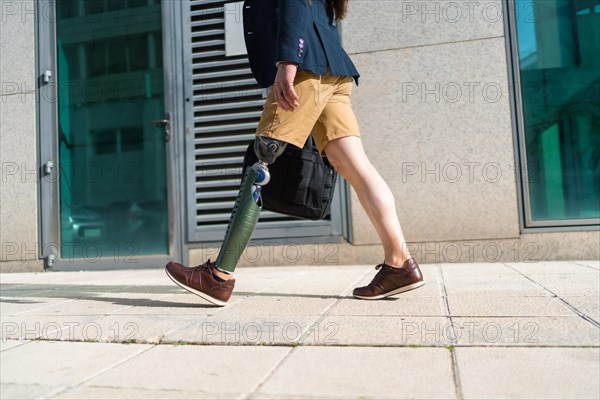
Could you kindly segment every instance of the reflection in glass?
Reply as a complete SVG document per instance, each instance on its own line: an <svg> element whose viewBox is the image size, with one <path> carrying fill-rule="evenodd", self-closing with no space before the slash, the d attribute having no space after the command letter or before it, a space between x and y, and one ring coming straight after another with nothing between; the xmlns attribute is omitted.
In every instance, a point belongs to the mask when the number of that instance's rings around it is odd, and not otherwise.
<svg viewBox="0 0 600 400"><path fill-rule="evenodd" d="M599 218L600 214L600 0L516 0L515 15L516 15L527 163L526 169L529 188L532 221Z"/></svg>
<svg viewBox="0 0 600 400"><path fill-rule="evenodd" d="M164 130L151 125L150 121L164 118L163 70L161 42L161 6L159 0L129 1L119 0L58 0L57 5L57 51L59 98L61 229L62 257L94 259L114 256L118 261L133 260L140 254L168 254L168 239L165 143Z"/></svg>

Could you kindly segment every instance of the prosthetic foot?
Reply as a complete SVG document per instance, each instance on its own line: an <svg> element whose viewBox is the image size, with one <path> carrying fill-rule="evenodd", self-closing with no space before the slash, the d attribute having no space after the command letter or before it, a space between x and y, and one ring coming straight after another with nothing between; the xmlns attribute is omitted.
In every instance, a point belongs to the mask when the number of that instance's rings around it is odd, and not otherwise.
<svg viewBox="0 0 600 400"><path fill-rule="evenodd" d="M262 137L255 137L254 149L259 161L247 170L242 180L240 190L231 215L223 242L215 264L218 269L227 272L233 272L243 252L246 248L253 234L259 219L262 203L260 192L262 187L268 183L271 178L267 167L287 148L287 143L274 139Z"/></svg>

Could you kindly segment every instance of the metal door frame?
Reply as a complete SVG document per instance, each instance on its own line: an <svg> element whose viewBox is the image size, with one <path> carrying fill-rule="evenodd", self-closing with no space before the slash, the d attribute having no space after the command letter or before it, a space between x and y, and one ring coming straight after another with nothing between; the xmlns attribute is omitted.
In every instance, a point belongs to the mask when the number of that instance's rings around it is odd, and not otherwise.
<svg viewBox="0 0 600 400"><path fill-rule="evenodd" d="M180 91L183 86L182 22L181 2L161 0L162 15L164 88L165 113L170 116L171 139L166 146L166 165L168 198L169 238L169 254L136 256L126 259L122 257L104 257L97 260L87 260L83 258L61 259L60 248L60 207L58 125L57 87L56 72L56 51L55 0L39 0L36 4L36 23L37 89L38 118L37 125L39 150L38 157L39 189L38 193L39 215L39 256L44 259L44 266L53 270L94 270L163 267L170 259L188 263L188 251L185 241L184 230L185 210L179 206L185 202L184 161L184 120L183 116L184 102ZM44 71L51 71L51 77L44 83ZM49 174L44 174L49 161L54 162L54 167L48 169Z"/></svg>
<svg viewBox="0 0 600 400"><path fill-rule="evenodd" d="M348 238L351 242L350 215L349 208L350 194L349 184L339 175L332 201L330 219L317 221L299 220L297 227L292 220L278 223L263 223L259 222L251 240L251 245L297 243L336 243L341 242ZM208 244L220 243L221 239L225 233L225 227L214 228L203 227L198 229L196 218L196 189L194 141L195 136L194 123L193 83L189 80L184 81L185 103L185 128L187 145L186 162L186 175L187 193L186 204L188 212L186 223L189 249L201 248ZM183 41L184 77L189 77L193 75L193 59L191 29L191 0L181 0L183 20ZM215 3L215 8L221 7L222 0L198 0L207 4Z"/></svg>

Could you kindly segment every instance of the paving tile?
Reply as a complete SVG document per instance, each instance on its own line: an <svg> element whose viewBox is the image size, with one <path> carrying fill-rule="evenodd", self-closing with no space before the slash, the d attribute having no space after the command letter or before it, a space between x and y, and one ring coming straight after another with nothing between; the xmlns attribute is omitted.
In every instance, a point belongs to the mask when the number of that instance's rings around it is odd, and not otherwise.
<svg viewBox="0 0 600 400"><path fill-rule="evenodd" d="M137 287L122 285L104 286L100 285L76 284L63 285L55 284L37 284L33 285L26 284L3 291L2 298L19 298L24 297L33 298L38 297L64 299L75 299L88 298L102 294L111 292L148 293L156 293L157 286L137 286ZM175 292L170 288L162 286L160 290L164 293L170 293Z"/></svg>
<svg viewBox="0 0 600 400"><path fill-rule="evenodd" d="M590 297L595 296L600 296L600 290L596 287L590 287L590 283L581 283L559 284L545 284L544 286L555 294L560 297L577 296L586 296Z"/></svg>
<svg viewBox="0 0 600 400"><path fill-rule="evenodd" d="M122 315L116 314L105 316L94 315L84 316L16 316L2 317L0 321L2 325L1 340L44 340L67 341L105 342L140 342L157 343L167 334L192 324L203 318L184 314L162 315Z"/></svg>
<svg viewBox="0 0 600 400"><path fill-rule="evenodd" d="M240 267L235 269L235 276L240 278L245 281L249 281L256 279L271 278L271 283L276 280L280 280L287 277L292 277L304 271L308 268L320 268L318 267L294 266L293 267L271 266L266 266L262 267Z"/></svg>
<svg viewBox="0 0 600 400"><path fill-rule="evenodd" d="M113 292L79 298L69 302L54 301L54 305L48 304L48 307L34 308L26 311L26 315L51 316L74 316L97 315L105 315L122 310L129 307L142 306L146 303L154 298L161 298L169 295L161 294L129 293L115 293Z"/></svg>
<svg viewBox="0 0 600 400"><path fill-rule="evenodd" d="M508 346L600 346L600 329L580 317L575 317L539 317L501 318L453 318L452 322L457 338L457 344L467 346L493 346L497 345Z"/></svg>
<svg viewBox="0 0 600 400"><path fill-rule="evenodd" d="M0 299L0 315L4 316L28 312L37 309L41 307L45 307L49 304L56 303L63 303L65 299L30 297L4 297Z"/></svg>
<svg viewBox="0 0 600 400"><path fill-rule="evenodd" d="M32 316L38 314L43 314L45 309L52 308L58 308L66 306L70 303L75 301L75 299L46 299L42 298L42 303L34 304L30 304L29 306L18 309L13 309L11 313L3 314L1 315L10 316Z"/></svg>
<svg viewBox="0 0 600 400"><path fill-rule="evenodd" d="M240 393L250 393L258 382L262 380L291 349L287 347L241 346L182 346L160 345L86 382L83 386L88 387L106 386L137 389L142 388L149 390L180 390L184 387L187 392L213 394L227 394L234 396Z"/></svg>
<svg viewBox="0 0 600 400"><path fill-rule="evenodd" d="M0 353L0 359L3 366L0 370L0 379L1 383L59 386L71 386L120 362L136 355L150 348L150 345L131 345L96 343L58 342L32 342L5 352Z"/></svg>
<svg viewBox="0 0 600 400"><path fill-rule="evenodd" d="M444 284L446 292L448 296L497 296L510 297L517 296L521 297L528 296L551 296L552 294L542 288L529 280L521 276L506 275L496 276L485 276L465 277L464 279L450 280L445 280Z"/></svg>
<svg viewBox="0 0 600 400"><path fill-rule="evenodd" d="M592 287L597 287L600 282L600 271L596 272L592 270L578 273L528 273L527 277L537 282L542 284L546 283L550 284L554 283L561 284L565 284L578 283L576 284L588 283Z"/></svg>
<svg viewBox="0 0 600 400"><path fill-rule="evenodd" d="M27 279L29 279L27 278L35 273L1 273L0 271L0 287L13 282L18 282Z"/></svg>
<svg viewBox="0 0 600 400"><path fill-rule="evenodd" d="M327 316L315 326L302 341L303 344L316 344L363 345L435 345L446 346L453 343L449 320L444 317L416 317L408 316L404 317L386 316Z"/></svg>
<svg viewBox="0 0 600 400"><path fill-rule="evenodd" d="M200 391L148 389L142 388L121 388L109 386L82 386L67 390L51 398L54 399L76 400L87 399L103 400L126 399L137 399L141 400L164 399L171 399L175 400L188 399L228 399L243 398L243 394L206 392Z"/></svg>
<svg viewBox="0 0 600 400"><path fill-rule="evenodd" d="M248 315L237 315L233 318L227 315L216 314L197 321L180 329L168 333L160 340L164 343L176 343L180 342L203 343L232 344L279 344L290 345L298 343L303 334L311 329L318 330L320 326L313 325L321 317L317 316L286 315L272 316Z"/></svg>
<svg viewBox="0 0 600 400"><path fill-rule="evenodd" d="M0 287L4 287L5 284L20 283L31 283L35 281L39 281L43 277L49 273L47 272L19 272L1 273L0 271Z"/></svg>
<svg viewBox="0 0 600 400"><path fill-rule="evenodd" d="M43 398L63 388L60 387L47 385L25 384L0 383L0 392L2 395L2 399L11 399L9 400Z"/></svg>
<svg viewBox="0 0 600 400"><path fill-rule="evenodd" d="M149 296L145 301L127 306L123 303L122 308L110 313L112 315L162 315L166 316L173 315L181 316L185 315L192 317L200 318L213 313L219 309L198 296L182 289L175 294L164 295L156 297ZM235 302L235 298L230 299L230 305Z"/></svg>
<svg viewBox="0 0 600 400"><path fill-rule="evenodd" d="M600 323L600 298L596 296L566 296L562 298L580 312Z"/></svg>
<svg viewBox="0 0 600 400"><path fill-rule="evenodd" d="M159 343L165 335L171 332L182 328L196 322L199 318L194 318L187 315L171 315L167 316L163 315L109 315L87 323L80 328L75 330L71 340L95 341L100 342L126 342Z"/></svg>
<svg viewBox="0 0 600 400"><path fill-rule="evenodd" d="M146 315L72 316L19 316L2 318L2 341L13 340L36 340L103 342L139 342L156 343L160 341L163 336L170 332L191 324L199 320L188 315L178 315Z"/></svg>
<svg viewBox="0 0 600 400"><path fill-rule="evenodd" d="M256 398L353 398L402 399L407 398L416 399L444 399L455 398L455 391L452 376L451 358L448 349L432 348L383 348L347 347L297 347L262 386Z"/></svg>
<svg viewBox="0 0 600 400"><path fill-rule="evenodd" d="M600 296L600 272L587 272L577 274L571 273L547 273L543 274L535 273L528 274L528 277L557 295L562 296Z"/></svg>
<svg viewBox="0 0 600 400"><path fill-rule="evenodd" d="M340 298L339 296L297 295L291 295L283 293L261 293L247 298L234 304L229 305L223 309L219 314L224 316L247 315L274 316L287 315L320 315Z"/></svg>
<svg viewBox="0 0 600 400"><path fill-rule="evenodd" d="M552 261L537 261L534 262L507 263L507 265L526 275L533 273L541 274L554 273L576 274L594 272L589 266L594 266L594 262Z"/></svg>
<svg viewBox="0 0 600 400"><path fill-rule="evenodd" d="M1 340L0 341L0 352L3 351L22 345L26 344L27 342L28 341L17 340L3 339Z"/></svg>
<svg viewBox="0 0 600 400"><path fill-rule="evenodd" d="M448 295L461 296L480 296L491 295L514 296L548 296L550 294L522 275L503 264L495 264L469 264L443 265L442 272L446 292Z"/></svg>
<svg viewBox="0 0 600 400"><path fill-rule="evenodd" d="M20 286L24 286L24 284L16 283L17 284L5 283L0 283L0 296L4 296L5 291L6 292L13 291Z"/></svg>
<svg viewBox="0 0 600 400"><path fill-rule="evenodd" d="M336 296L344 292L352 289L360 277L364 276L365 272L364 268L360 270L333 269L329 267L325 268L314 267L306 270L290 279L281 282L269 288L265 293L279 293L305 295L332 295Z"/></svg>
<svg viewBox="0 0 600 400"><path fill-rule="evenodd" d="M600 395L599 383L600 349L596 348L456 348L456 356L464 399L506 399L510 398L533 399L598 399Z"/></svg>
<svg viewBox="0 0 600 400"><path fill-rule="evenodd" d="M296 276L301 274L301 271L280 271L266 272L266 271L261 274L256 273L250 274L241 272L235 274L236 280L234 295L239 296L245 296L268 290L271 287L282 281L292 279Z"/></svg>
<svg viewBox="0 0 600 400"><path fill-rule="evenodd" d="M328 313L329 316L337 315L350 316L445 316L446 312L445 303L442 297L406 297L402 294L380 301L368 301L351 298L352 299L343 299L336 304Z"/></svg>
<svg viewBox="0 0 600 400"><path fill-rule="evenodd" d="M186 315L192 318L201 318L219 313L233 306L238 302L247 300L248 296L239 296L234 292L226 307L222 308L210 303L202 298L191 293L186 290L177 287L176 292L172 294L154 297L150 296L142 302L133 304L134 303L126 299L121 300L117 294L107 294L100 299L107 301L118 301L122 303L120 308L110 312L110 315L164 315L162 316L176 315L181 316Z"/></svg>
<svg viewBox="0 0 600 400"><path fill-rule="evenodd" d="M581 264L595 268L600 270L600 260L584 260L582 261L574 261L575 264Z"/></svg>
<svg viewBox="0 0 600 400"><path fill-rule="evenodd" d="M444 265L441 270L444 282L463 282L466 280L475 280L488 279L491 281L495 281L501 279L506 281L523 279L523 277L520 273L506 266L494 266L497 264L491 264L495 267L480 268L482 267L469 267L468 265L464 265L457 267Z"/></svg>
<svg viewBox="0 0 600 400"><path fill-rule="evenodd" d="M576 315L573 311L568 308L558 299L554 297L494 297L489 295L483 296L455 296L449 295L447 299L451 316L469 317L516 316L572 316Z"/></svg>
<svg viewBox="0 0 600 400"><path fill-rule="evenodd" d="M245 281L251 281L255 279L263 279L268 278L271 283L287 277L295 280L297 275L303 275L309 273L324 276L328 274L335 275L342 277L357 277L362 276L369 267L362 265L332 265L330 266L298 266L276 267L243 267L236 269L235 275L239 278L240 282Z"/></svg>
<svg viewBox="0 0 600 400"><path fill-rule="evenodd" d="M56 296L56 288L51 285L41 285L19 284L14 285L3 285L2 290L0 294L3 299L19 298L28 297L37 297L56 298L62 296Z"/></svg>
<svg viewBox="0 0 600 400"><path fill-rule="evenodd" d="M95 337L96 327L94 322L100 316L45 316L18 315L14 316L4 316L0 317L1 331L0 340L32 340L36 339L61 341L78 340L82 340L81 338Z"/></svg>
<svg viewBox="0 0 600 400"><path fill-rule="evenodd" d="M451 264L440 264L441 271L445 280L461 280L468 277L487 276L493 276L497 275L502 276L516 276L519 274L502 263L453 263Z"/></svg>
<svg viewBox="0 0 600 400"><path fill-rule="evenodd" d="M11 276L10 283L15 282L31 284L44 284L67 285L73 284L88 285L97 285L102 284L107 285L140 284L140 282L145 276L150 275L154 277L160 272L156 269L150 269L130 270L116 269L108 271L50 271L35 273L28 273L6 274Z"/></svg>

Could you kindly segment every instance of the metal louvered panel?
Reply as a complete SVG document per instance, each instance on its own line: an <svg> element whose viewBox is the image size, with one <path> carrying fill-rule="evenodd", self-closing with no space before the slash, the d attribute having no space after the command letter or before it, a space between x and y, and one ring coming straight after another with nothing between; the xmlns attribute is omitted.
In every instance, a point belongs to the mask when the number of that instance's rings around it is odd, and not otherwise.
<svg viewBox="0 0 600 400"><path fill-rule="evenodd" d="M239 189L244 153L249 143L253 140L264 102L263 91L254 81L246 55L226 56L225 24L226 14L231 12L232 1L214 0L190 0L189 5L189 30L187 34L189 58L185 80L186 92L189 96L186 119L191 130L186 137L187 157L194 160L187 163L189 240L192 242L222 241ZM263 210L253 239L277 239L307 236L327 236L340 233L340 221L333 224L331 220L315 221L306 221ZM339 219L340 200L333 207L339 208L331 213Z"/></svg>

